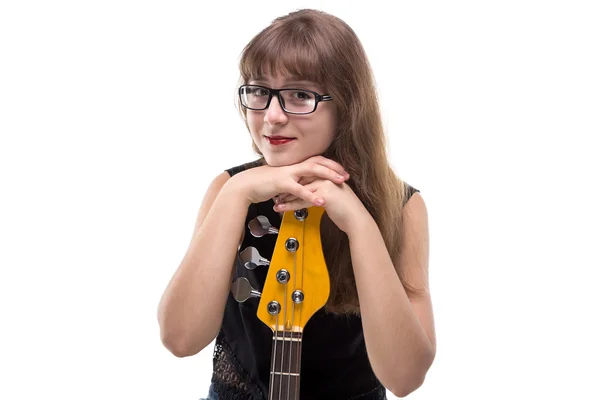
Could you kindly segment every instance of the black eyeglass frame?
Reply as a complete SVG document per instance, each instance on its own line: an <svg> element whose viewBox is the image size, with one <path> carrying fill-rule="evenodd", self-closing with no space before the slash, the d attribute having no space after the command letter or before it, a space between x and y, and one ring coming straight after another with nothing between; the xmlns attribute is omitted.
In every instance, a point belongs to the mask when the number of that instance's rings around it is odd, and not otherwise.
<svg viewBox="0 0 600 400"><path fill-rule="evenodd" d="M240 86L238 90L238 94L240 99L240 104L244 107L251 110L259 111L268 109L272 100L273 96L277 96L280 105L283 111L289 114L302 115L310 114L315 112L319 102L331 101L333 100L332 96L326 94L322 95L314 91L306 89L298 88L292 88L274 89L260 85L250 85L246 84ZM312 93L315 97L315 101L313 110L308 112L298 112L288 111L285 107L284 101L280 95L280 91L285 91L287 90L297 90ZM252 108L245 105L242 99L242 93L245 87L255 87L264 89L269 91L269 97L267 101L266 106L262 108Z"/></svg>

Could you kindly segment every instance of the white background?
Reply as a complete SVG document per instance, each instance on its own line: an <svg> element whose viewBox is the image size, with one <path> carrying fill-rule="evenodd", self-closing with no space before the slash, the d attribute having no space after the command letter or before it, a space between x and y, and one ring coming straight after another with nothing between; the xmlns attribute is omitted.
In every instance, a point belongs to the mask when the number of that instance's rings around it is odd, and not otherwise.
<svg viewBox="0 0 600 400"><path fill-rule="evenodd" d="M424 383L410 398L513 399L599 399L598 359L600 355L598 317L600 196L598 192L600 119L600 15L594 1L460 1L380 2L248 1L244 3L121 1L3 1L0 6L0 267L1 399L197 399L206 395L211 373L212 344L196 356L180 359L168 352L160 342L156 311L160 296L187 249L200 202L211 179L225 169L254 159L248 135L234 106L238 59L243 46L275 17L303 7L323 9L344 19L358 34L374 67L394 166L400 176L421 191L429 210L431 242L430 269L438 346L437 357Z"/></svg>

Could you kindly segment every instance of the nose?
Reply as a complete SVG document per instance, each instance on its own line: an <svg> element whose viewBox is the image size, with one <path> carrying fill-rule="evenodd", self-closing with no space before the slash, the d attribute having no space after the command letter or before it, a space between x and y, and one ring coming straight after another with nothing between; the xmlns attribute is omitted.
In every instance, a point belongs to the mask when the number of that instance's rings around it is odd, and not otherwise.
<svg viewBox="0 0 600 400"><path fill-rule="evenodd" d="M264 119L269 125L273 125L285 123L287 120L287 115L282 108L277 95L274 95L271 100L269 107L265 115Z"/></svg>

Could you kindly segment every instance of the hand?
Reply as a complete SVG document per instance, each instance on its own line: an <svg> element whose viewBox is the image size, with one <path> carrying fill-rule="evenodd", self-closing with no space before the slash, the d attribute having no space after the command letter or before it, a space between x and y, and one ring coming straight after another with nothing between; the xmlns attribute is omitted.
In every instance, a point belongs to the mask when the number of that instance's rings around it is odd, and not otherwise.
<svg viewBox="0 0 600 400"><path fill-rule="evenodd" d="M298 199L298 197L293 195L289 193L284 193L277 196L276 196L275 200L275 204L290 202L291 202ZM299 181L298 183L304 186L316 180L317 178L313 176L314 177L302 177ZM346 178L346 182L349 178L349 175L346 171Z"/></svg>
<svg viewBox="0 0 600 400"><path fill-rule="evenodd" d="M337 227L348 234L353 224L362 217L370 215L359 198L345 182L337 183L327 180L317 178L304 187L310 191L316 196L325 200L324 208L328 216ZM315 206L300 197L293 200L279 203L274 206L274 210L278 212L295 210Z"/></svg>
<svg viewBox="0 0 600 400"><path fill-rule="evenodd" d="M245 170L237 174L232 178L239 186L250 203L259 203L270 199L282 194L290 194L315 206L323 206L325 202L299 182L304 178L304 182L310 182L318 178L338 183L344 182L349 176L339 163L321 156L314 156L300 163L288 166L274 167L266 165Z"/></svg>

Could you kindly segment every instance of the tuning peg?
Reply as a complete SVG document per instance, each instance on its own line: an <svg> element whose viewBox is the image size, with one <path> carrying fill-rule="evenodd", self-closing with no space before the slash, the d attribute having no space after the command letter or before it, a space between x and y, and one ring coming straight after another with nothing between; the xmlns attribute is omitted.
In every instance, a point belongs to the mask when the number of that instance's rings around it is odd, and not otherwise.
<svg viewBox="0 0 600 400"><path fill-rule="evenodd" d="M248 227L251 233L255 237L261 237L267 234L278 234L279 230L270 224L269 219L261 214L253 219L248 223Z"/></svg>
<svg viewBox="0 0 600 400"><path fill-rule="evenodd" d="M245 267L250 270L254 270L257 266L262 265L268 266L270 263L270 261L260 255L258 251L255 247L250 246L241 251L240 255Z"/></svg>
<svg viewBox="0 0 600 400"><path fill-rule="evenodd" d="M231 287L231 291L235 300L239 302L243 302L252 297L256 298L261 296L261 293L253 288L250 284L247 278L242 277L234 281Z"/></svg>

